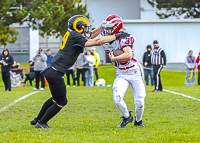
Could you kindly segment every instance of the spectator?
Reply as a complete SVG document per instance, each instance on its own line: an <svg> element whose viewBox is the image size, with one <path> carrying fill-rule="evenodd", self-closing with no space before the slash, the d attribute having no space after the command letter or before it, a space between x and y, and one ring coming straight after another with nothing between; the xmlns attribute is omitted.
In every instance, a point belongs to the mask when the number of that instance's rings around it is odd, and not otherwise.
<svg viewBox="0 0 200 143"><path fill-rule="evenodd" d="M34 66L34 62L33 61L29 61L29 65L30 69L28 73L24 75L27 77L25 78L24 82L21 83L26 84L26 81L30 80L29 81L31 87L32 85L32 81L33 81L35 77Z"/></svg>
<svg viewBox="0 0 200 143"><path fill-rule="evenodd" d="M34 64L34 68L36 83L35 88L32 90L36 90L39 89L39 79L41 79L41 86L40 90L44 90L45 88L45 82L44 75L41 73L40 72L47 67L46 60L47 62L47 56L44 54L42 49L40 48L38 52L37 51L37 55L33 58Z"/></svg>
<svg viewBox="0 0 200 143"><path fill-rule="evenodd" d="M7 49L5 49L4 51L3 49L2 56L0 59L0 64L2 64L1 67L2 78L4 83L5 89L4 91L11 91L11 83L10 76L11 66L13 65L14 61L13 57L9 54L9 50Z"/></svg>
<svg viewBox="0 0 200 143"><path fill-rule="evenodd" d="M94 68L96 78L96 82L99 78L98 73L98 67L100 63L100 57L98 53L96 52L96 48L94 47L92 47L91 50L93 54L95 59Z"/></svg>
<svg viewBox="0 0 200 143"><path fill-rule="evenodd" d="M197 65L198 73L198 85L200 85L200 51L199 54L196 60L196 62L198 66Z"/></svg>
<svg viewBox="0 0 200 143"><path fill-rule="evenodd" d="M16 62L15 60L13 66L12 64L11 70L13 73L14 74L20 74L21 78L22 79L23 79L24 71L23 73L23 69L24 68L20 67L20 63L16 63Z"/></svg>
<svg viewBox="0 0 200 143"><path fill-rule="evenodd" d="M21 72L21 68L16 62L15 60L11 68L11 70L13 73L14 74L20 74Z"/></svg>
<svg viewBox="0 0 200 143"><path fill-rule="evenodd" d="M185 60L186 75L185 82L185 86L194 86L195 84L195 72L194 72L196 65L195 57L193 56L191 55L193 55L193 51L191 50L190 50L188 55Z"/></svg>
<svg viewBox="0 0 200 143"><path fill-rule="evenodd" d="M86 70L85 75L86 82L86 86L94 86L94 75L93 66L95 62L95 60L94 56L90 50L87 50L86 54L86 58L88 63L88 70Z"/></svg>
<svg viewBox="0 0 200 143"><path fill-rule="evenodd" d="M67 87L70 87L70 74L73 80L73 87L75 87L75 65L74 65L68 69L66 73L67 77Z"/></svg>
<svg viewBox="0 0 200 143"><path fill-rule="evenodd" d="M166 56L164 51L159 45L158 41L156 40L153 41L154 49L150 51L151 55L151 62L153 66L154 77L155 85L155 89L151 92L158 92L163 91L163 89L161 81L160 73L163 67L164 69L166 66Z"/></svg>
<svg viewBox="0 0 200 143"><path fill-rule="evenodd" d="M145 74L146 87L147 86L149 85L149 74L151 78L151 85L153 86L154 85L153 72L153 67L151 63L151 54L150 53L152 49L151 45L147 45L147 51L144 53L143 58L143 62Z"/></svg>
<svg viewBox="0 0 200 143"><path fill-rule="evenodd" d="M75 69L77 69L77 77L76 78L77 82L77 86L80 86L80 75L81 73L83 84L84 82L84 86L86 86L85 81L85 69L83 67L84 62L86 62L86 58L84 54L82 53L80 53L74 66L75 66Z"/></svg>
<svg viewBox="0 0 200 143"><path fill-rule="evenodd" d="M47 59L46 63L47 61L47 66L50 66L51 61L53 58L52 54L51 56L51 51L52 50L48 49L46 55L47 55Z"/></svg>

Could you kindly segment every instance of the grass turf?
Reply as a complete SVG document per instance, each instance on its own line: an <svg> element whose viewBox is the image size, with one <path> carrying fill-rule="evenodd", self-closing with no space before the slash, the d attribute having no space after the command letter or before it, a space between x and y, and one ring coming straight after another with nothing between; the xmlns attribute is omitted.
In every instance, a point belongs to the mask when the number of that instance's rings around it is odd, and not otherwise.
<svg viewBox="0 0 200 143"><path fill-rule="evenodd" d="M81 87L68 87L67 89L68 105L61 110L53 119L49 121L50 130L36 129L28 123L29 121L37 115L44 101L51 96L48 88L24 99L4 111L0 112L0 142L44 142L48 143L55 142L199 142L199 129L200 125L199 120L200 116L199 101L194 100L166 92L153 93L152 91L154 87L150 86L146 86L147 95L145 101L145 109L143 119L146 127L134 127L133 123L128 124L126 128L118 128L116 127L121 120L120 118L121 114L115 106L112 100L112 87ZM197 85L193 87L188 87L184 86L185 73L183 72L162 71L161 74L164 89L170 90L192 96L200 99L199 88ZM1 81L0 88L0 110L5 106L17 99L33 91L31 86L12 88L12 92L3 92L4 88ZM115 73L114 68L110 65L106 66L100 66L99 71L100 78L105 78L107 84L112 84L115 77ZM132 110L134 115L134 101L131 88L130 87L126 94L125 99L129 110Z"/></svg>

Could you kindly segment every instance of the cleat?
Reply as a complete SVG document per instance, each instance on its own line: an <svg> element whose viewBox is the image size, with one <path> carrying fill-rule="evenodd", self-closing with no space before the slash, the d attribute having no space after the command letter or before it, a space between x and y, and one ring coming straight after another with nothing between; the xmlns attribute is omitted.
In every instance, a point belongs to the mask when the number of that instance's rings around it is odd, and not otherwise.
<svg viewBox="0 0 200 143"><path fill-rule="evenodd" d="M32 125L34 125L39 121L35 118L31 120L30 123Z"/></svg>
<svg viewBox="0 0 200 143"><path fill-rule="evenodd" d="M38 122L40 121L38 121L35 126L35 128L36 128L49 129L50 129L50 128L46 122L45 124Z"/></svg>
<svg viewBox="0 0 200 143"><path fill-rule="evenodd" d="M145 125L142 121L141 119L138 123L135 119L134 124L134 126L140 126L145 127Z"/></svg>
<svg viewBox="0 0 200 143"><path fill-rule="evenodd" d="M122 119L118 126L116 127L122 128L126 127L127 124L131 122L131 124L133 120L133 116L131 114L132 111L129 111L129 115L130 114L128 118L126 118L123 116L121 117Z"/></svg>

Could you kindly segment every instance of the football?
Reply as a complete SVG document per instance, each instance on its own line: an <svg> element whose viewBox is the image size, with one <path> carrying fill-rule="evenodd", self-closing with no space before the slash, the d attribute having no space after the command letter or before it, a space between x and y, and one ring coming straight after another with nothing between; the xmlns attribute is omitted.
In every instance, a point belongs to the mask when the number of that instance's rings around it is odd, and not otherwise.
<svg viewBox="0 0 200 143"><path fill-rule="evenodd" d="M113 51L113 54L115 57L120 55L125 52L122 51L124 50L117 50Z"/></svg>

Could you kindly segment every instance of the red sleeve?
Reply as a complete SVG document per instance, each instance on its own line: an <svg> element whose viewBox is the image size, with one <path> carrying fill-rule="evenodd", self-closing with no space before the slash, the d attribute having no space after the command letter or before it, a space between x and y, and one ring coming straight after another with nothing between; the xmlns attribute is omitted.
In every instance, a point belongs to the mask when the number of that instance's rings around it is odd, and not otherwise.
<svg viewBox="0 0 200 143"><path fill-rule="evenodd" d="M198 56L196 60L196 64L197 62L198 64L200 59L199 58L200 56Z"/></svg>

